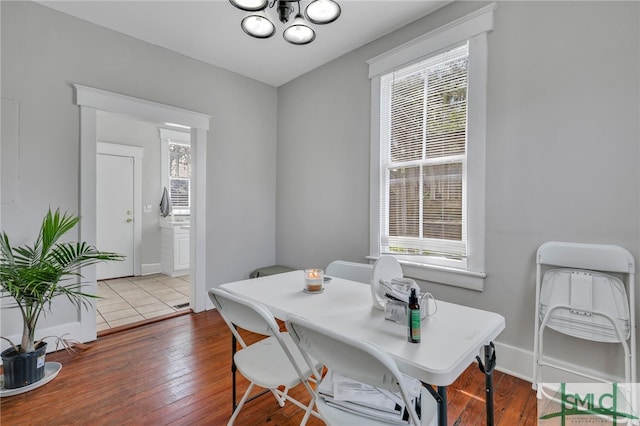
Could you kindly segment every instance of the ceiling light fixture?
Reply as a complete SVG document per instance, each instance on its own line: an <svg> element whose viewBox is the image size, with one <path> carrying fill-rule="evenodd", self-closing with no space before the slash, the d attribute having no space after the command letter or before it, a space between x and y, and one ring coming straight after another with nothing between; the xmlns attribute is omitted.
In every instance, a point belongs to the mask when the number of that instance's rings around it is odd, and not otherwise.
<svg viewBox="0 0 640 426"><path fill-rule="evenodd" d="M284 39L290 43L298 45L310 44L316 37L315 31L308 24L301 12L300 0L291 1L279 0L229 0L232 5L239 9L250 12L241 22L241 26L244 32L255 38L270 38L275 32L275 25L267 15L267 9L277 5L278 18L283 24L287 24L292 13L294 13L296 3L298 11L291 23L283 32ZM338 19L341 13L341 9L338 3L333 0L312 0L307 6L305 10L306 19L313 24L322 25L331 23Z"/></svg>

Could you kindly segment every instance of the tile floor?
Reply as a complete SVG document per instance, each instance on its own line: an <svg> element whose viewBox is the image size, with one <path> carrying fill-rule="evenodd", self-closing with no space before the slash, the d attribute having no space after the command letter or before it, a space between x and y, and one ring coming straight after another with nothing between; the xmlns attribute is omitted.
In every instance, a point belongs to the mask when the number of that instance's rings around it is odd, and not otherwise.
<svg viewBox="0 0 640 426"><path fill-rule="evenodd" d="M112 328L145 320L188 309L190 285L188 275L174 278L161 274L155 274L146 276L121 278L99 281L97 285L97 292L101 299L96 300L97 310L97 332Z"/></svg>

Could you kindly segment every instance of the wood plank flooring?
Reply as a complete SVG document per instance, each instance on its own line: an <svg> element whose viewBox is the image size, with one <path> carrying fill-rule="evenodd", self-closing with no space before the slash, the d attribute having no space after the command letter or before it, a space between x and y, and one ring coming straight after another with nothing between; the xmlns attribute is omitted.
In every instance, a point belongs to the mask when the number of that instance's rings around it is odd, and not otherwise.
<svg viewBox="0 0 640 426"><path fill-rule="evenodd" d="M16 425L225 425L231 412L230 333L217 312L209 311L201 314L189 314L99 338L84 352L74 355L62 351L47 355L47 361L57 361L64 364L60 374L51 382L32 392L0 399L0 422L3 426ZM529 382L495 371L494 376L496 426L536 425L536 399ZM473 364L448 389L448 424L458 426L485 424L484 377ZM302 411L290 403L281 409L271 395L265 395L245 406L236 421L237 425L272 425L287 426L298 425L302 417ZM309 400L303 387L292 389L292 394L304 401ZM240 396L248 383L238 374ZM324 424L313 416L308 424L312 426Z"/></svg>

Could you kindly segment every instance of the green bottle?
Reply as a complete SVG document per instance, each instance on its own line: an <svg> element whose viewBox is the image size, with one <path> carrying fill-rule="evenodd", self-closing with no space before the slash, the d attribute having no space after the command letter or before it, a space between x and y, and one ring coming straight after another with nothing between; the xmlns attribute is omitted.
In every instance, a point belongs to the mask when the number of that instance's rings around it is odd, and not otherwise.
<svg viewBox="0 0 640 426"><path fill-rule="evenodd" d="M408 341L412 343L419 343L421 336L421 328L420 307L416 293L416 289L411 289L411 293L407 310L407 323Z"/></svg>

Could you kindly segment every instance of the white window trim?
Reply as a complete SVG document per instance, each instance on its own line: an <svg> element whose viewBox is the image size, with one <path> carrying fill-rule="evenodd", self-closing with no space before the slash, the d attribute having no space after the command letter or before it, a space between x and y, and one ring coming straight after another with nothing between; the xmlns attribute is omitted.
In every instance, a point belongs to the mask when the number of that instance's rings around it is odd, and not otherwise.
<svg viewBox="0 0 640 426"><path fill-rule="evenodd" d="M486 276L485 269L485 184L486 109L488 66L487 33L493 29L493 15L497 5L493 3L387 52L368 60L371 82L371 133L370 194L370 259L377 259L380 255L379 207L380 163L380 79L381 75L440 52L458 43L469 40L469 56L468 131L474 141L467 146L468 163L467 168L467 210L474 213L468 216L468 256L466 269L400 260L405 276L427 281L450 285L482 292Z"/></svg>

